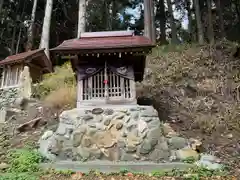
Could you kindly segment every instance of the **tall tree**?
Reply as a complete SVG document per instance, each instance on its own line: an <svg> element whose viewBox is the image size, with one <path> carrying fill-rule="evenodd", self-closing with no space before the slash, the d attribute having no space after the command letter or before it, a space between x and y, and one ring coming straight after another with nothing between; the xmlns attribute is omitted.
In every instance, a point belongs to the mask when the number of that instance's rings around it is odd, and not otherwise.
<svg viewBox="0 0 240 180"><path fill-rule="evenodd" d="M213 28L212 13L212 0L207 0L207 4L208 16L208 38L211 45L215 44L214 43L214 33Z"/></svg>
<svg viewBox="0 0 240 180"><path fill-rule="evenodd" d="M156 35L155 20L154 5L153 0L150 0L149 3L150 12L151 20L151 24L150 22L151 26L151 37L152 43L154 43L155 45L156 41Z"/></svg>
<svg viewBox="0 0 240 180"><path fill-rule="evenodd" d="M51 20L53 4L53 0L47 0L46 2L45 13L43 25L42 30L41 40L40 44L40 48L45 48L45 52L47 57L50 59L49 46L50 30L51 24Z"/></svg>
<svg viewBox="0 0 240 180"><path fill-rule="evenodd" d="M144 35L150 39L154 44L156 41L155 27L154 25L155 23L153 18L154 14L153 9L154 11L153 5L153 1L151 0L144 0Z"/></svg>
<svg viewBox="0 0 240 180"><path fill-rule="evenodd" d="M5 0L0 0L0 15L2 13L2 9L4 1Z"/></svg>
<svg viewBox="0 0 240 180"><path fill-rule="evenodd" d="M224 22L222 9L220 0L216 0L216 6L218 14L219 20L220 30L221 38L225 38L225 33Z"/></svg>
<svg viewBox="0 0 240 180"><path fill-rule="evenodd" d="M80 38L81 34L81 32L85 32L86 26L86 0L79 0L79 4L78 15L78 30L77 37Z"/></svg>
<svg viewBox="0 0 240 180"><path fill-rule="evenodd" d="M186 8L188 16L188 31L190 39L192 42L194 40L193 31L193 27L192 23L193 21L192 16L191 1L192 0L187 0L185 1L186 5Z"/></svg>
<svg viewBox="0 0 240 180"><path fill-rule="evenodd" d="M156 21L157 20L159 21L160 35L160 42L161 44L165 44L167 43L166 36L166 20L167 20L166 16L165 7L164 0L159 0L157 3L156 7L157 7Z"/></svg>
<svg viewBox="0 0 240 180"><path fill-rule="evenodd" d="M167 0L168 11L170 20L171 34L171 42L175 44L179 43L178 42L177 34L177 30L174 17L173 12L172 4L171 0Z"/></svg>
<svg viewBox="0 0 240 180"><path fill-rule="evenodd" d="M197 23L197 28L198 40L199 44L202 44L200 45L204 44L204 38L203 27L201 19L201 14L199 4L199 0L195 0L193 1L194 3L195 11L195 15Z"/></svg>
<svg viewBox="0 0 240 180"><path fill-rule="evenodd" d="M151 18L150 9L150 5L149 0L144 0L144 35L150 39L151 39L151 29L150 31L151 26L150 22Z"/></svg>
<svg viewBox="0 0 240 180"><path fill-rule="evenodd" d="M31 50L33 46L33 38L34 40L33 33L33 25L34 27L36 13L37 5L38 0L34 0L33 3L31 18L31 19L28 30L28 39L27 46L26 50Z"/></svg>

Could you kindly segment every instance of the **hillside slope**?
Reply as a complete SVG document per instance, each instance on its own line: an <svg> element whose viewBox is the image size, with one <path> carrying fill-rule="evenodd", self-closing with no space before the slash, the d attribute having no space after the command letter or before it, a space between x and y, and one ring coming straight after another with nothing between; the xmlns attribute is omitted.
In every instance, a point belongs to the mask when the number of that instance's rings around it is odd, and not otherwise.
<svg viewBox="0 0 240 180"><path fill-rule="evenodd" d="M206 46L184 45L177 47L160 47L155 49L148 59L147 63L148 71L144 82L138 84L138 95L150 97L154 100L153 104L158 111L160 119L169 122L179 132L184 136L191 137L200 138L206 146L207 151L215 154L225 159L228 164L239 166L240 154L240 94L240 70L240 58L232 56L236 49L236 44L228 42L221 42L212 47Z"/></svg>

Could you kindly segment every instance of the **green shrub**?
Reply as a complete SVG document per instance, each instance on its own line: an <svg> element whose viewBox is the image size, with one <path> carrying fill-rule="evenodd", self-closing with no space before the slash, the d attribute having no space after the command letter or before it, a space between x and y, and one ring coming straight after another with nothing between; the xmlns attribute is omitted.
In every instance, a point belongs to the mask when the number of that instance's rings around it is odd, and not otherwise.
<svg viewBox="0 0 240 180"><path fill-rule="evenodd" d="M0 180L36 180L39 178L31 173L7 173L5 174L0 174Z"/></svg>
<svg viewBox="0 0 240 180"><path fill-rule="evenodd" d="M56 67L54 72L44 75L43 79L40 83L35 86L34 91L34 95L40 97L40 98L44 98L50 94L50 93L59 89L60 88L68 86L75 86L76 88L76 82L74 73L69 62L66 62L64 65Z"/></svg>
<svg viewBox="0 0 240 180"><path fill-rule="evenodd" d="M19 149L12 151L8 154L8 156L10 167L9 172L17 173L34 172L38 172L39 170L39 163L42 162L43 158L38 152L34 150L29 148L24 148L26 149Z"/></svg>

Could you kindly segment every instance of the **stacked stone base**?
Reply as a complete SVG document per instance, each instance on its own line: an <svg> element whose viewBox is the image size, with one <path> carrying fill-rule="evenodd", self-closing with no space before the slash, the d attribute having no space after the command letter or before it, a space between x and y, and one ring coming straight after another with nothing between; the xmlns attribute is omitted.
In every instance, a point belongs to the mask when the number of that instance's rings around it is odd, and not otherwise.
<svg viewBox="0 0 240 180"><path fill-rule="evenodd" d="M162 162L171 161L176 158L175 156L177 151L187 146L188 142L183 138L177 137L168 137L164 136L164 132L163 125L159 119L157 111L151 106L144 106L134 105L122 106L112 105L99 108L93 107L84 107L79 109L75 109L63 112L60 116L59 122L59 126L56 132L48 131L44 133L40 140L40 151L43 155L52 160L92 161L97 160L122 161L143 161Z"/></svg>

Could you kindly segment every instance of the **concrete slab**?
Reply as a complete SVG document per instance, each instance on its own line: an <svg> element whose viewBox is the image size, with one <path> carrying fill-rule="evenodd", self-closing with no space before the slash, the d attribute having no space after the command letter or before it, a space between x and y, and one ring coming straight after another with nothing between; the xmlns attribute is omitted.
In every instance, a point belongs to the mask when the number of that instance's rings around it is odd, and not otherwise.
<svg viewBox="0 0 240 180"><path fill-rule="evenodd" d="M179 162L163 163L140 162L120 162L100 161L82 162L62 161L58 161L60 162L50 163L45 163L41 164L42 169L43 168L52 168L58 170L71 170L76 172L80 172L87 173L92 170L93 170L104 173L115 173L119 172L123 170L127 170L131 172L152 173L150 172L159 171L170 171L174 169L186 170L195 166L192 164L183 163Z"/></svg>

